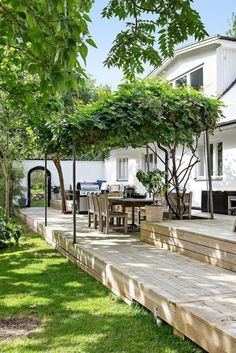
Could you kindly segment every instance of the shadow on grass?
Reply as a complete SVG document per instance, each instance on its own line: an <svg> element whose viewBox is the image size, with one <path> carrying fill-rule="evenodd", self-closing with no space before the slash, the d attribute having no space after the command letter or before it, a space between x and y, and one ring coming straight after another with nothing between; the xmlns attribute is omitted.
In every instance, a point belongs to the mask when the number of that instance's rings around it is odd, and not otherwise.
<svg viewBox="0 0 236 353"><path fill-rule="evenodd" d="M172 329L167 324L157 329L151 314L138 307L132 308L126 305L113 295L101 284L64 258L55 251L47 247L41 238L27 235L23 240L22 245L0 253L0 318L34 315L44 322L42 331L35 333L32 337L11 342L1 342L0 347L0 352L19 352L27 353L31 352L70 353L104 353L108 352L125 353L187 353L202 352L202 350L189 342L184 342L172 335Z"/></svg>

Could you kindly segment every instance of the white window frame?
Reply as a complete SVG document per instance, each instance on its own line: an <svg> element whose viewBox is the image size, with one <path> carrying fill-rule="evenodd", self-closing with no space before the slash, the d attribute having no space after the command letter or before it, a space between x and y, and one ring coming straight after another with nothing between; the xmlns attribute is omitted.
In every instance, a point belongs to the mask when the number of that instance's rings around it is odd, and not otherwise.
<svg viewBox="0 0 236 353"><path fill-rule="evenodd" d="M149 158L149 170L151 171L158 168L158 158L155 154L151 152L151 153L148 154ZM147 154L144 154L143 159L143 169L146 173L148 171L147 164L146 159L147 161ZM152 162L150 161L151 157L150 157L152 154Z"/></svg>
<svg viewBox="0 0 236 353"><path fill-rule="evenodd" d="M223 145L224 147L223 141L214 141L210 142L210 149L212 148L211 146L213 146L213 169L212 178L215 179L222 179L223 177L224 168L223 155ZM207 169L206 152L205 154L204 152L204 157L197 165L197 174L196 179L201 180L206 180L207 178ZM218 168L219 164L218 153L218 147L221 142L222 146L222 174L219 174ZM204 145L202 144L198 146L199 150L201 147L205 153L204 148ZM200 170L204 169L204 175L201 175Z"/></svg>
<svg viewBox="0 0 236 353"><path fill-rule="evenodd" d="M203 88L204 86L204 66L203 64L191 70L186 72L181 75L177 77L172 80L171 81L171 85L172 83L173 87L179 87L176 85L176 81L177 81L183 77L186 76L186 84L187 86L191 86L190 76L191 74L192 73L198 70L203 69Z"/></svg>
<svg viewBox="0 0 236 353"><path fill-rule="evenodd" d="M127 156L123 156L125 157L121 157L117 158L116 163L116 173L117 181L128 181L128 161L129 161ZM121 162L121 166L120 164Z"/></svg>

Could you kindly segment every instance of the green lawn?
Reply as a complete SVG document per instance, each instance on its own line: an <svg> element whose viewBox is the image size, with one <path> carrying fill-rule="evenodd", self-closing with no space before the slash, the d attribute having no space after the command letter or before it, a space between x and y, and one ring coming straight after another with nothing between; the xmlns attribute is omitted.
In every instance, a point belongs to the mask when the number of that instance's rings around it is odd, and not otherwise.
<svg viewBox="0 0 236 353"><path fill-rule="evenodd" d="M190 342L185 342L172 335L172 328L164 323L160 328L155 325L152 315L147 311L136 306L131 307L123 303L101 284L45 244L44 240L30 231L26 231L18 248L13 248L0 252L0 319L12 317L23 317L34 316L43 321L42 329L28 338L24 338L0 342L0 352L13 353L57 353L174 353L199 353L203 351Z"/></svg>
<svg viewBox="0 0 236 353"><path fill-rule="evenodd" d="M40 199L42 200L32 200L31 203L31 207L44 207L45 203L44 199Z"/></svg>

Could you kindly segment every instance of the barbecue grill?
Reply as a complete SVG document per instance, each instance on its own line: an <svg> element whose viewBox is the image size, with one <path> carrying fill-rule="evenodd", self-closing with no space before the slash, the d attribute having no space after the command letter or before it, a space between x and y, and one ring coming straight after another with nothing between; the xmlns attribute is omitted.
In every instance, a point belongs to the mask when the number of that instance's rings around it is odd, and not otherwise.
<svg viewBox="0 0 236 353"><path fill-rule="evenodd" d="M77 204L78 212L81 213L87 213L88 211L88 199L87 197L88 193L94 192L95 193L100 193L99 184L96 182L87 182L83 181L85 182L78 182L77 185L77 190L76 194L77 200Z"/></svg>

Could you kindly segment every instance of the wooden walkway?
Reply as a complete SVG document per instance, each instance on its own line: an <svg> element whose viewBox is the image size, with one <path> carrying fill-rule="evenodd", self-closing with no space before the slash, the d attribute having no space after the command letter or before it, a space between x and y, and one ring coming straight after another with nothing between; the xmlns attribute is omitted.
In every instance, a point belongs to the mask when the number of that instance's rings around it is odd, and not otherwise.
<svg viewBox="0 0 236 353"><path fill-rule="evenodd" d="M20 217L25 221L36 231L44 235L47 241L89 273L101 281L115 293L128 302L134 299L152 311L157 310L159 317L174 327L174 333L190 338L210 353L236 353L236 273L166 250L157 248L139 241L139 234L125 235L114 233L106 235L87 228L87 217L80 214L78 224L77 245L72 245L72 217L68 215L63 215L57 211L50 209L49 213L48 228L43 227L43 209L35 208L21 210Z"/></svg>

